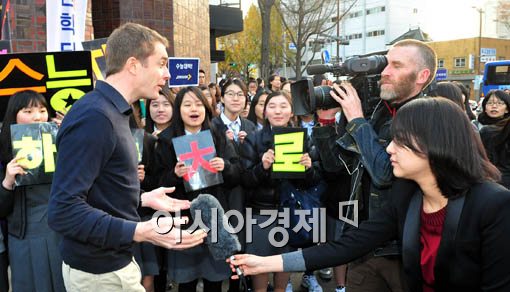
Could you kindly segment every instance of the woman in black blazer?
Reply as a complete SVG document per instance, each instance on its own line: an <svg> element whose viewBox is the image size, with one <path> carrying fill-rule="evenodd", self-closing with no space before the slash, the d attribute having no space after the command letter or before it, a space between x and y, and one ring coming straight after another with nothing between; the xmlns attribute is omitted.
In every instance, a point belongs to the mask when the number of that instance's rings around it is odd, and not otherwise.
<svg viewBox="0 0 510 292"><path fill-rule="evenodd" d="M240 265L246 275L278 271L288 272L307 269L315 269L347 263L366 254L379 244L397 235L402 239L402 257L410 291L510 291L510 275L508 267L510 260L510 251L507 247L510 243L510 191L495 183L500 173L488 160L480 140L463 111L452 102L443 98L422 98L408 103L400 109L392 124L393 142L386 148L391 157L394 176L401 178L394 182L387 207L375 218L360 224L359 228L350 228L344 232L339 240L291 253L268 257L259 257L251 255L237 255L232 264Z"/></svg>

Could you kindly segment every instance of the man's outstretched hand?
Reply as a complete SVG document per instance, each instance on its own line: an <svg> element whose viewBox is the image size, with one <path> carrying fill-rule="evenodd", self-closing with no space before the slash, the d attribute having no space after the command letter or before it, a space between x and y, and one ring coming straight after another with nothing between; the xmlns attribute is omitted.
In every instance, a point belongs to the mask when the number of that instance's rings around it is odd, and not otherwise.
<svg viewBox="0 0 510 292"><path fill-rule="evenodd" d="M175 187L161 187L148 192L146 192L141 195L141 207L149 207L155 210L174 212L181 210L190 208L190 201L186 200L180 200L172 198L167 195L175 191Z"/></svg>
<svg viewBox="0 0 510 292"><path fill-rule="evenodd" d="M187 218L159 217L155 217L148 221L137 223L134 234L133 240L137 242L148 242L169 249L181 250L193 247L202 244L207 235L205 231L200 229L193 232L179 229L181 225L187 222Z"/></svg>

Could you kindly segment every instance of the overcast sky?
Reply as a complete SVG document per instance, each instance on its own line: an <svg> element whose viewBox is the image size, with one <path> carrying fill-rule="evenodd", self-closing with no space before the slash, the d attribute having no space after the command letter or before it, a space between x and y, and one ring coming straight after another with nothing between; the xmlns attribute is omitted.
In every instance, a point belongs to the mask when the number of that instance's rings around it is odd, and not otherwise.
<svg viewBox="0 0 510 292"><path fill-rule="evenodd" d="M459 39L464 38L477 37L479 33L479 13L472 6L480 6L487 0L428 0L422 2L425 17L423 23L420 25L424 31L430 34L433 40L438 41L452 39ZM241 4L244 16L252 3L257 3L257 0L241 0ZM482 23L491 22L497 17L494 15L486 15L484 12Z"/></svg>

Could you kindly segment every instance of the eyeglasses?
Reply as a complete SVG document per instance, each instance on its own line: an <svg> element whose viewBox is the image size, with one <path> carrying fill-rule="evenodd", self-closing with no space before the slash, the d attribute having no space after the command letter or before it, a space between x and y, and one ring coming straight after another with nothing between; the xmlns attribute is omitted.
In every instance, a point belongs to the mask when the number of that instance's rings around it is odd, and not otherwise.
<svg viewBox="0 0 510 292"><path fill-rule="evenodd" d="M241 91L236 93L237 92L229 91L225 93L225 96L230 98L234 98L232 97L236 96L240 98L242 98L246 95L243 94L245 93Z"/></svg>
<svg viewBox="0 0 510 292"><path fill-rule="evenodd" d="M489 106L495 105L499 106L503 106L507 104L506 103L502 101L495 101L497 102L488 101L486 105Z"/></svg>

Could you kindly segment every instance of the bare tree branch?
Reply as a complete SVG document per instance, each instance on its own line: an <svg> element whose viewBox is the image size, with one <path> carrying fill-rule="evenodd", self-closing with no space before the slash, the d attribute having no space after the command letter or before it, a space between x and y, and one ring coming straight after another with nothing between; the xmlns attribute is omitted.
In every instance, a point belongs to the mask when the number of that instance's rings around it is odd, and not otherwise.
<svg viewBox="0 0 510 292"><path fill-rule="evenodd" d="M296 73L296 78L300 78L308 65L315 56L316 52L315 46L318 45L319 35L332 29L354 6L358 0L342 0L349 3L341 15L337 15L336 19L330 24L332 15L336 13L335 4L338 5L340 0L325 0L317 1L295 0L281 0L279 4L275 6L277 12L281 19L288 37L295 45L295 54L290 54L293 58L285 58L285 61L291 65ZM301 63L307 52L307 45L310 40L314 48L312 53L312 57L303 67Z"/></svg>

